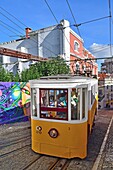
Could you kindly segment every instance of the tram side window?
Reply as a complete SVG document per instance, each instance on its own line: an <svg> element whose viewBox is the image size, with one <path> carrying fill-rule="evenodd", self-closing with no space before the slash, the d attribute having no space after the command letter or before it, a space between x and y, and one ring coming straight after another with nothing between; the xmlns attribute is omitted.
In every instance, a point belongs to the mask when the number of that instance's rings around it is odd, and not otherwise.
<svg viewBox="0 0 113 170"><path fill-rule="evenodd" d="M94 92L94 87L92 85L91 90L91 104L93 104L93 92L94 94L93 90Z"/></svg>
<svg viewBox="0 0 113 170"><path fill-rule="evenodd" d="M32 88L34 89L31 89L31 94L32 102L31 100L32 104L32 116L37 116L37 108L36 95L36 89Z"/></svg>
<svg viewBox="0 0 113 170"><path fill-rule="evenodd" d="M38 90L40 91L40 117L43 118L60 119L62 119L67 120L68 110L67 101L68 103L68 90L66 89L42 89Z"/></svg>
<svg viewBox="0 0 113 170"><path fill-rule="evenodd" d="M85 110L86 106L85 101L85 97L86 89L84 87L82 90L82 118L85 118ZM86 100L87 100L87 99L86 98Z"/></svg>
<svg viewBox="0 0 113 170"><path fill-rule="evenodd" d="M92 105L95 99L95 91L94 84L91 88L91 103Z"/></svg>
<svg viewBox="0 0 113 170"><path fill-rule="evenodd" d="M71 94L71 119L74 120L80 120L80 89L72 89Z"/></svg>

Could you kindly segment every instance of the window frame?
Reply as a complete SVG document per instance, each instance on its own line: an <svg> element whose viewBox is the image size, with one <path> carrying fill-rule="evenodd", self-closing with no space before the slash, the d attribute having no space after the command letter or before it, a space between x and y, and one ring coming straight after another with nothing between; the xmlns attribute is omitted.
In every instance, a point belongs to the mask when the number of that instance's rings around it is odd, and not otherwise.
<svg viewBox="0 0 113 170"><path fill-rule="evenodd" d="M31 110L31 116L36 117L38 116L37 107L37 89L35 88L31 88L31 93L30 91L31 95L31 99L32 97L31 103L31 107L32 105ZM35 94L34 92L35 90ZM35 114L35 112L36 112L36 113Z"/></svg>
<svg viewBox="0 0 113 170"><path fill-rule="evenodd" d="M74 43L74 51L79 52L79 51L80 43L79 45L78 41L75 40ZM75 46L75 44L76 44L76 45Z"/></svg>
<svg viewBox="0 0 113 170"><path fill-rule="evenodd" d="M71 116L71 121L74 121L79 122L85 119L88 119L88 107L87 109L88 103L88 87L86 86L79 87L81 86L77 87L74 88L81 90L80 91L80 102L79 100L80 104L80 114L79 112L80 116L79 114L79 119L72 119L72 115ZM85 91L85 99L86 97L85 104L85 115L83 118L83 109L82 111L83 107L82 109L83 94L83 88ZM70 108L70 113L72 114L71 109L71 105ZM71 90L70 88L70 95L72 91Z"/></svg>
<svg viewBox="0 0 113 170"><path fill-rule="evenodd" d="M67 96L68 94L68 88L60 88L62 89L56 88L39 88L39 98L38 96L39 102L39 118L42 119L58 120L68 121L68 96L67 99L67 106L65 107L50 107L52 106L48 107L43 106L42 108L41 103L41 90L67 90ZM52 111L61 112L65 112L66 114L66 118L62 118L52 117L42 117L41 111Z"/></svg>

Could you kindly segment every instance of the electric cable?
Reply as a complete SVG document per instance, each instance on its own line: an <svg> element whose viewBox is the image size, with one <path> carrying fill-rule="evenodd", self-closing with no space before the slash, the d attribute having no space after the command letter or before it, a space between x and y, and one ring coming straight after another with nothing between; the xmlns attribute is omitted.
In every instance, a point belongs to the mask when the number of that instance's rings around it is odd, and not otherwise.
<svg viewBox="0 0 113 170"><path fill-rule="evenodd" d="M5 17L16 25L23 30L23 28L19 26L19 25L14 22L8 17L2 13L0 11L0 15L1 14ZM6 12L11 16L21 23L25 26L28 27L20 21L15 17L7 11L1 7L0 8ZM49 48L42 46L45 48L49 51L53 53L52 54L58 55L56 54L51 50L49 50ZM18 35L13 31L12 31L6 27L4 26L6 28L10 31L14 33L15 35L19 36L21 35ZM10 26L2 21L0 21L11 28L13 28L13 27ZM38 42L32 39L31 40L37 43ZM19 31L14 28L14 29L15 30L19 32L20 33ZM26 36L21 33L23 35L23 37ZM2 24L2 26L3 26L3 25ZM57 27L57 29L58 29L58 28ZM22 36L21 36L21 37L22 37Z"/></svg>
<svg viewBox="0 0 113 170"><path fill-rule="evenodd" d="M49 9L57 23L58 23L58 21L54 14L47 1L48 0L44 0Z"/></svg>
<svg viewBox="0 0 113 170"><path fill-rule="evenodd" d="M111 36L111 31L112 27L111 29L112 22L112 18L111 9L111 4L110 0L108 0L109 12L109 17L110 15L109 22L109 34L110 48L110 53L112 57L112 49L111 44L111 40L112 34Z"/></svg>
<svg viewBox="0 0 113 170"><path fill-rule="evenodd" d="M101 51L106 49L110 47L108 46L104 46L102 47L96 47L92 50L91 48L90 51L95 54L96 53L102 52ZM93 52L93 50L94 50L94 51Z"/></svg>
<svg viewBox="0 0 113 170"><path fill-rule="evenodd" d="M22 33L8 24L4 22L1 20L0 21L0 22L14 30L21 34L22 34Z"/></svg>
<svg viewBox="0 0 113 170"><path fill-rule="evenodd" d="M14 18L20 23L24 26L27 27L26 25L13 15L4 9L5 8L0 7L1 9Z"/></svg>
<svg viewBox="0 0 113 170"><path fill-rule="evenodd" d="M0 13L2 15L15 25L22 30L24 29L17 24L4 14L1 12Z"/></svg>
<svg viewBox="0 0 113 170"><path fill-rule="evenodd" d="M59 25L59 23L57 19L50 6L48 2L46 1L48 0L44 0L50 11L58 25ZM65 37L70 46L73 51L74 51L74 50L68 39L65 34L63 29L61 29L61 30Z"/></svg>
<svg viewBox="0 0 113 170"><path fill-rule="evenodd" d="M103 17L91 20L87 21L77 24L71 25L74 26L78 27L84 24L90 23L93 22L100 20L107 19L105 18L110 18L110 16L106 16L104 17Z"/></svg>
<svg viewBox="0 0 113 170"><path fill-rule="evenodd" d="M76 20L73 13L70 5L68 1L69 0L66 0L68 6L70 11L75 23L75 25L77 25ZM79 26L76 26L80 37L81 37L80 31L78 27Z"/></svg>
<svg viewBox="0 0 113 170"><path fill-rule="evenodd" d="M16 32L13 31L6 26L1 23L0 24L1 25L8 30L18 36L16 33Z"/></svg>
<svg viewBox="0 0 113 170"><path fill-rule="evenodd" d="M58 24L58 21L54 14L52 11L48 3L47 3L47 1L45 0L46 4L48 4L47 6L48 6L48 7ZM31 40L37 43L38 42L31 39ZM12 17L13 15L11 15ZM97 58L95 60L97 60ZM6 11L6 10L3 10ZM2 13L0 12L0 13ZM75 20L75 21L77 21ZM50 50L48 49L48 50ZM53 52L51 51L53 53ZM56 55L56 54L54 53ZM109 1L110 2L110 1ZM1 7L0 7L1 8ZM2 9L3 9L3 8ZM111 9L111 8L110 9ZM7 12L8 13L8 12ZM101 18L102 19L102 18ZM91 22L91 21L90 21ZM83 24L83 23L82 23ZM67 38L67 37L66 37ZM67 40L68 40L68 39ZM104 58L105 59L105 58Z"/></svg>

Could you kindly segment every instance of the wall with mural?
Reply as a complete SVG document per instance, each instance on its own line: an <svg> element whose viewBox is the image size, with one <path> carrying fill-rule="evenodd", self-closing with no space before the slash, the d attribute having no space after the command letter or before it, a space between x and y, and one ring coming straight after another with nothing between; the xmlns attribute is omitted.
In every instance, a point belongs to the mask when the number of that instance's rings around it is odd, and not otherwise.
<svg viewBox="0 0 113 170"><path fill-rule="evenodd" d="M30 113L30 87L28 82L0 82L0 125L6 123L21 121L25 121L29 119Z"/></svg>

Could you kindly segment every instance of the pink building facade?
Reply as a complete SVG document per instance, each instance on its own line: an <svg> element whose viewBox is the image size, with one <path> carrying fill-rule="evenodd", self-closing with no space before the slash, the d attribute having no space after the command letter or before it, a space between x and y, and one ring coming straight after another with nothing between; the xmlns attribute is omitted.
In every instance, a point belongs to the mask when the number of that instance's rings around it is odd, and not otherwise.
<svg viewBox="0 0 113 170"><path fill-rule="evenodd" d="M74 31L70 30L70 54L71 66L70 68L72 73L75 72L76 74L77 68L81 74L84 74L84 72L88 72L92 74L93 75L98 75L98 66L96 62L95 61L95 56L88 51L88 50L84 48L83 43L84 43L82 38L79 37Z"/></svg>

